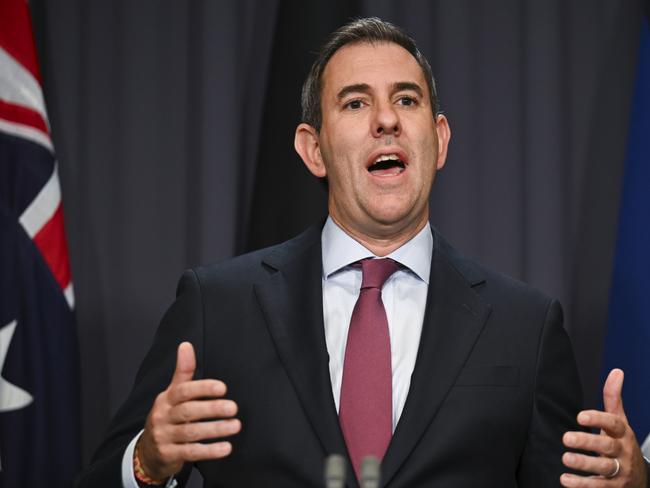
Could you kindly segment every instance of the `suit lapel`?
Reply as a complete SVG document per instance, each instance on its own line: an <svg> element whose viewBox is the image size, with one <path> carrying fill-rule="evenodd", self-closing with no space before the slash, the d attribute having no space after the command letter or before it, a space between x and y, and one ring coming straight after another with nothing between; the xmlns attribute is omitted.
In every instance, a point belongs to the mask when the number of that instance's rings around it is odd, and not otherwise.
<svg viewBox="0 0 650 488"><path fill-rule="evenodd" d="M322 296L322 262L320 236L320 228L312 228L291 244L280 248L276 254L264 260L264 264L276 270L265 280L255 285L254 289L279 355L309 420L324 450L324 455L336 453L348 456L340 428L333 398L329 369L329 358L326 346L323 321ZM348 481L348 486L357 486L352 475Z"/></svg>
<svg viewBox="0 0 650 488"><path fill-rule="evenodd" d="M270 276L253 287L281 360L310 422L324 450L324 455L338 453L348 457L348 486L357 487L339 424L332 393L323 323L322 294L322 260L320 240L320 228L314 227L295 240L279 248L275 253L264 260L264 265L271 270ZM447 244L434 232L435 240L427 302L419 349L406 403L392 440L382 464L383 486L389 484L414 448L432 421L468 357L490 313L490 306L484 303L472 289L481 279L472 277L453 256Z"/></svg>
<svg viewBox="0 0 650 488"><path fill-rule="evenodd" d="M382 463L383 486L389 483L416 445L433 419L469 355L475 342L480 334L490 311L489 305L485 304L471 288L472 284L451 263L441 239L434 233L436 239L433 254L427 302L419 349L406 403L390 445Z"/></svg>

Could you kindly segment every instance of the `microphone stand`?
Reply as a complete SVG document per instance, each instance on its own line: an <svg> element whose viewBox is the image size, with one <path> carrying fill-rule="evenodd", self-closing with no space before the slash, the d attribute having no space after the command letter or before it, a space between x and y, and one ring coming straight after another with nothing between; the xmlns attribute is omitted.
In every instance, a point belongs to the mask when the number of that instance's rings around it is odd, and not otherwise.
<svg viewBox="0 0 650 488"><path fill-rule="evenodd" d="M346 475L346 462L343 456L336 454L331 454L326 459L324 473L325 488L344 488ZM375 457L369 456L362 459L360 474L360 488L379 488L381 479L380 470L380 461Z"/></svg>

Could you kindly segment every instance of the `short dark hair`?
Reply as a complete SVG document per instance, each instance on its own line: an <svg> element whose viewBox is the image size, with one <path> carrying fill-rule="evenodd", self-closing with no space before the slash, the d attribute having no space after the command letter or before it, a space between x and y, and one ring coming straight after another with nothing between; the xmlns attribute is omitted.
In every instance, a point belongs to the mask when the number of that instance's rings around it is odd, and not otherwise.
<svg viewBox="0 0 650 488"><path fill-rule="evenodd" d="M428 87L430 103L434 118L439 112L439 105L435 83L430 65L426 59L419 50L414 39L399 27L375 17L355 19L330 34L321 47L305 81L303 85L301 98L302 112L302 121L320 130L322 122L321 97L322 87L322 76L327 64L333 55L341 48L348 44L367 43L394 43L406 49L415 59L421 68Z"/></svg>

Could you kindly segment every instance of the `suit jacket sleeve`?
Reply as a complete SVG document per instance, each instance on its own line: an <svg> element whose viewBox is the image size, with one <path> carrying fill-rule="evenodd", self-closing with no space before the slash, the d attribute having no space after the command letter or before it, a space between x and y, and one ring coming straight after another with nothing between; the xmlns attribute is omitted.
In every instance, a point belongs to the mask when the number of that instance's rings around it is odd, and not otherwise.
<svg viewBox="0 0 650 488"><path fill-rule="evenodd" d="M76 481L76 487L113 488L122 486L121 475L121 463L124 452L128 444L143 427L147 416L156 396L167 388L173 374L176 358L176 349L181 342L188 341L194 345L197 361L197 369L195 379L202 376L204 354L202 336L203 306L198 279L192 270L184 272L177 289L177 299L165 314L157 331L152 345L137 374L132 391L111 422L104 440L94 455L90 465L79 476ZM176 477L181 487L189 475L190 466L187 467Z"/></svg>
<svg viewBox="0 0 650 488"><path fill-rule="evenodd" d="M569 430L580 430L576 418L577 412L581 409L582 397L580 382L569 338L562 324L562 311L558 302L552 301L548 308L539 343L536 366L534 396L526 445L520 463L518 474L519 487L543 487L560 486L559 475L567 470L560 461L564 450L561 440L564 433Z"/></svg>

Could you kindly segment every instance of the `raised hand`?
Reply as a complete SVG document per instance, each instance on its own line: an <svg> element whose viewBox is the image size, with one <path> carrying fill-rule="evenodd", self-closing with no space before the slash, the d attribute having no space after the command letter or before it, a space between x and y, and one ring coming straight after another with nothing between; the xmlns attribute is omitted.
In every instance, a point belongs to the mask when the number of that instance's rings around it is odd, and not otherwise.
<svg viewBox="0 0 650 488"><path fill-rule="evenodd" d="M563 455L563 463L570 468L592 474L584 476L565 473L560 478L561 484L566 487L578 487L593 488L608 487L647 488L647 475L643 457L634 433L627 420L622 404L623 370L613 369L608 376L603 389L604 411L591 410L581 411L577 417L579 424L585 427L600 429L600 435L583 432L566 432L562 440L567 448L594 452L595 456L568 452Z"/></svg>
<svg viewBox="0 0 650 488"><path fill-rule="evenodd" d="M226 385L221 381L213 379L193 380L196 364L194 349L190 343L184 342L178 346L176 368L168 388L158 395L148 415L144 430L135 449L145 473L151 478L162 480L179 472L185 462L224 458L232 452L232 443L220 439L238 433L242 427L240 421L234 417L237 412L236 402L222 398L226 393ZM212 442L200 442L208 440Z"/></svg>

